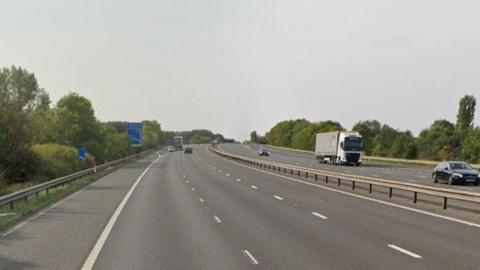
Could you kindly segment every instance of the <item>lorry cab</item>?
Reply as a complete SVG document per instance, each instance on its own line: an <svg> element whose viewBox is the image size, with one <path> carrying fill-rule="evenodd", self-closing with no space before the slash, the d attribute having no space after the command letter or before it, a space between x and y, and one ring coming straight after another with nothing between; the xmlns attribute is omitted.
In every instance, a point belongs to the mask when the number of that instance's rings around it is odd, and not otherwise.
<svg viewBox="0 0 480 270"><path fill-rule="evenodd" d="M341 165L354 165L358 166L361 165L362 161L363 144L363 140L361 135L355 132L341 132L339 135L339 141L337 153L337 163Z"/></svg>

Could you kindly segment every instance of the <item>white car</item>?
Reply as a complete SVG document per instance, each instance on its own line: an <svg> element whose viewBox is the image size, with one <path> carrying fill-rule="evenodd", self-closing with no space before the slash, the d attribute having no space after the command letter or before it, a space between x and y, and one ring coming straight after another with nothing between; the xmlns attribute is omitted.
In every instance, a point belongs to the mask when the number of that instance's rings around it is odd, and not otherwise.
<svg viewBox="0 0 480 270"><path fill-rule="evenodd" d="M171 147L168 147L168 152L175 152L175 148L173 146L169 146Z"/></svg>

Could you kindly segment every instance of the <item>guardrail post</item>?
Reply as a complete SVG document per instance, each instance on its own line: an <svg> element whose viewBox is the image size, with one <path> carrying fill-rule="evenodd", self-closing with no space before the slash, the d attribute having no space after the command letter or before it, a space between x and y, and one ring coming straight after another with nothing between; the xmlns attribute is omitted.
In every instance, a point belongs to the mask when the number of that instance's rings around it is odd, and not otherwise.
<svg viewBox="0 0 480 270"><path fill-rule="evenodd" d="M342 179L338 178L337 183L338 186L341 186L341 180Z"/></svg>
<svg viewBox="0 0 480 270"><path fill-rule="evenodd" d="M352 181L352 190L355 190L355 181Z"/></svg>
<svg viewBox="0 0 480 270"><path fill-rule="evenodd" d="M369 193L372 193L372 184L369 184Z"/></svg>
<svg viewBox="0 0 480 270"><path fill-rule="evenodd" d="M307 171L306 173L306 179L308 180L309 179L309 175Z"/></svg>
<svg viewBox="0 0 480 270"><path fill-rule="evenodd" d="M416 191L415 193L414 191L414 194L413 203L417 203L417 196L418 196Z"/></svg>
<svg viewBox="0 0 480 270"><path fill-rule="evenodd" d="M291 174L292 176L293 174L293 169L290 170Z"/></svg>
<svg viewBox="0 0 480 270"><path fill-rule="evenodd" d="M284 169L284 174L288 173L287 172L287 169L285 167Z"/></svg>
<svg viewBox="0 0 480 270"><path fill-rule="evenodd" d="M327 175L325 178L326 183L327 185L329 181L329 177Z"/></svg>
<svg viewBox="0 0 480 270"><path fill-rule="evenodd" d="M14 201L10 202L10 210L13 210L14 208L14 202L12 202Z"/></svg>
<svg viewBox="0 0 480 270"><path fill-rule="evenodd" d="M24 198L24 202L27 203L28 199L28 196L25 196Z"/></svg>
<svg viewBox="0 0 480 270"><path fill-rule="evenodd" d="M298 169L298 177L300 177L300 171Z"/></svg>
<svg viewBox="0 0 480 270"><path fill-rule="evenodd" d="M318 176L319 175L315 174L315 181L318 181Z"/></svg>
<svg viewBox="0 0 480 270"><path fill-rule="evenodd" d="M443 209L446 210L447 209L447 205L448 199L447 197L444 197L443 204Z"/></svg>
<svg viewBox="0 0 480 270"><path fill-rule="evenodd" d="M392 198L393 194L393 188L390 187L389 190L389 198Z"/></svg>

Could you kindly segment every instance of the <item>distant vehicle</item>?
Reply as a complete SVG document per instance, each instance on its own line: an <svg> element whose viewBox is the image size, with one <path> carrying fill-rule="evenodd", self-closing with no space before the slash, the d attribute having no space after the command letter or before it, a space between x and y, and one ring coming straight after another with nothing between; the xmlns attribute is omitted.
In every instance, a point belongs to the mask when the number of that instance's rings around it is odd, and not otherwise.
<svg viewBox="0 0 480 270"><path fill-rule="evenodd" d="M270 156L270 152L266 149L265 148L261 148L259 151L259 156Z"/></svg>
<svg viewBox="0 0 480 270"><path fill-rule="evenodd" d="M175 152L175 148L173 146L169 146L168 148L168 152Z"/></svg>
<svg viewBox="0 0 480 270"><path fill-rule="evenodd" d="M316 135L315 156L321 163L329 163L335 165L354 165L359 166L362 164L363 148L363 140L361 135L357 132L351 132L335 131L337 132L321 133Z"/></svg>
<svg viewBox="0 0 480 270"><path fill-rule="evenodd" d="M174 137L174 146L176 151L182 151L183 149L183 137L181 136L178 136Z"/></svg>
<svg viewBox="0 0 480 270"><path fill-rule="evenodd" d="M472 166L464 162L454 161L440 163L434 170L432 174L432 179L433 177L435 183L444 182L450 184L473 184L477 186L480 184L480 173L476 170L472 168Z"/></svg>
<svg viewBox="0 0 480 270"><path fill-rule="evenodd" d="M193 152L193 148L189 146L186 146L184 149L184 153L187 154L192 154Z"/></svg>

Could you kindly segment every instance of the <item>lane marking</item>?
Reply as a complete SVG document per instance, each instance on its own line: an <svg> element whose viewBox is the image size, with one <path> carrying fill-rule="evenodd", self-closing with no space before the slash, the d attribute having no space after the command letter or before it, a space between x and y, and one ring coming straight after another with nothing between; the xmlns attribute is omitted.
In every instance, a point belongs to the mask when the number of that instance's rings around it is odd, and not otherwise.
<svg viewBox="0 0 480 270"><path fill-rule="evenodd" d="M95 181L90 184L84 187L72 194L68 196L54 204L48 207L42 211L38 213L24 221L20 223L8 230L1 234L2 238L7 236L16 231L20 229L29 223L35 220L49 211L54 208L55 208L61 204L68 201L86 189L90 187L95 183L98 181ZM161 157L161 155L157 152L157 156Z"/></svg>
<svg viewBox="0 0 480 270"><path fill-rule="evenodd" d="M285 199L277 195L274 195L273 197L278 200L282 200L281 201Z"/></svg>
<svg viewBox="0 0 480 270"><path fill-rule="evenodd" d="M216 158L221 159L225 161L236 165L242 167L257 171L262 173L267 174L290 181L299 183L334 192L352 197L358 198L381 204L413 212L445 220L465 225L472 227L480 228L480 224L459 219L450 217L447 216L409 207L368 197L362 195L351 193L345 191L339 190L324 186L322 186L312 183L306 182L302 180L291 178L287 176L273 173L265 171L245 165L234 162L221 157L219 157L210 152L206 152L208 153Z"/></svg>
<svg viewBox="0 0 480 270"><path fill-rule="evenodd" d="M237 182L241 182L241 179L237 178L236 180Z"/></svg>
<svg viewBox="0 0 480 270"><path fill-rule="evenodd" d="M214 216L214 218L216 222L216 223L220 224L222 222L218 216Z"/></svg>
<svg viewBox="0 0 480 270"><path fill-rule="evenodd" d="M256 189L258 189L258 187L254 185L251 185L251 188Z"/></svg>
<svg viewBox="0 0 480 270"><path fill-rule="evenodd" d="M253 265L258 265L259 263L257 259L246 249L242 251L247 257Z"/></svg>
<svg viewBox="0 0 480 270"><path fill-rule="evenodd" d="M222 170L218 170L219 173L222 173Z"/></svg>
<svg viewBox="0 0 480 270"><path fill-rule="evenodd" d="M202 198L199 199L201 203L204 203L204 199Z"/></svg>
<svg viewBox="0 0 480 270"><path fill-rule="evenodd" d="M190 181L188 180L186 180L186 183L190 183Z"/></svg>
<svg viewBox="0 0 480 270"><path fill-rule="evenodd" d="M81 269L84 270L91 270L93 267L102 249L114 226L117 220L133 192L140 182L151 168L154 164L160 160L162 156L157 153L158 158L151 163L142 173L131 187L125 196L120 203L112 216L101 234L86 260Z"/></svg>
<svg viewBox="0 0 480 270"><path fill-rule="evenodd" d="M195 190L195 188L193 187L191 189L193 193Z"/></svg>
<svg viewBox="0 0 480 270"><path fill-rule="evenodd" d="M312 212L312 216L313 215L322 219L326 220L329 218L316 212Z"/></svg>
<svg viewBox="0 0 480 270"><path fill-rule="evenodd" d="M228 177L230 177L230 174L228 173L224 174Z"/></svg>
<svg viewBox="0 0 480 270"><path fill-rule="evenodd" d="M395 245L390 244L387 246L402 253L412 257L416 259L420 259L423 257L419 255L402 248L399 247Z"/></svg>

